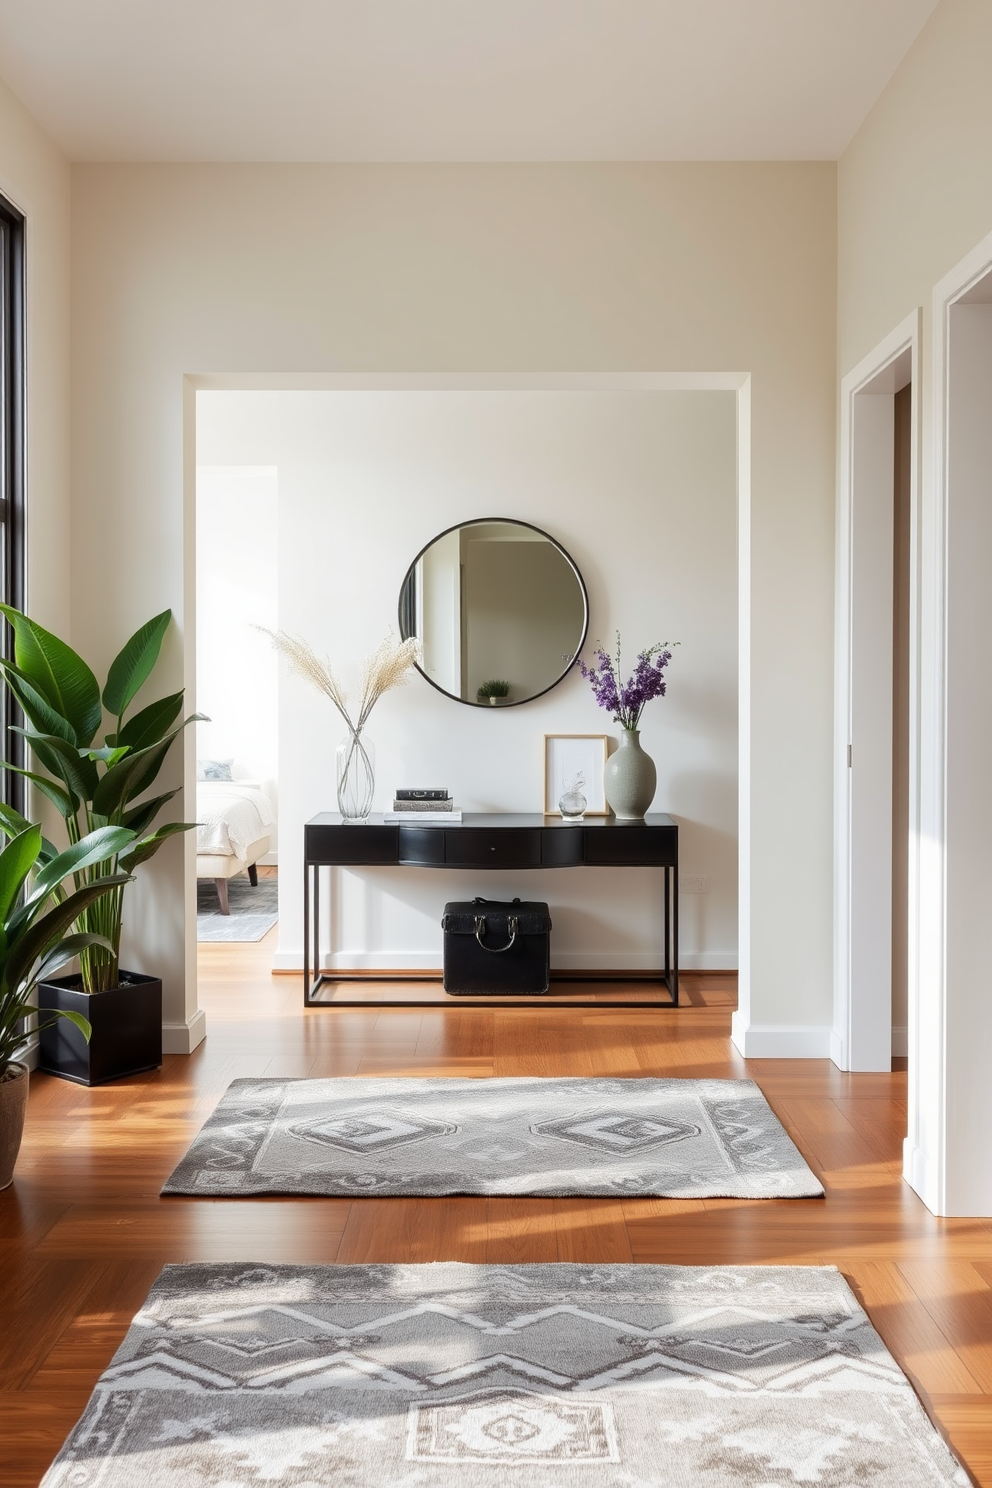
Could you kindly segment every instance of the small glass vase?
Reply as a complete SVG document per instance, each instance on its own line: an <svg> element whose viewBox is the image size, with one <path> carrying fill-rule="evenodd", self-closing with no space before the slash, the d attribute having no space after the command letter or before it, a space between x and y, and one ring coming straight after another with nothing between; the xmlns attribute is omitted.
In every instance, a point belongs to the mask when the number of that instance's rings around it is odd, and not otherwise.
<svg viewBox="0 0 992 1488"><path fill-rule="evenodd" d="M336 779L338 811L345 822L365 822L371 812L375 785L375 751L371 740L361 732L350 733L338 745L336 751Z"/></svg>
<svg viewBox="0 0 992 1488"><path fill-rule="evenodd" d="M587 799L583 792L585 784L585 775L580 772L570 780L563 782L563 793L558 802L559 811L563 820L579 821L583 819L587 806Z"/></svg>

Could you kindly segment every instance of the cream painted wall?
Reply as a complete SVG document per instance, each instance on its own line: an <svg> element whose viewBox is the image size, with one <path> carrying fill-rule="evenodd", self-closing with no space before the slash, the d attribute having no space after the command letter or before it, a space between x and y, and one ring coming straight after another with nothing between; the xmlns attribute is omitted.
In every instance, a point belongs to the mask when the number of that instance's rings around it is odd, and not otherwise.
<svg viewBox="0 0 992 1488"><path fill-rule="evenodd" d="M682 871L708 876L711 892L684 898L680 944L686 967L731 968L737 964L737 670L736 399L732 392L206 392L197 399L197 449L203 478L215 465L251 462L279 470L279 626L308 638L355 697L360 659L397 623L397 597L409 563L426 542L461 519L496 514L531 521L559 539L581 569L590 594L590 647L621 629L630 666L638 646L677 639L667 698L649 704L642 719L642 742L659 766L655 807L679 819ZM657 874L600 870L489 874L378 869L349 871L332 890L336 912L332 966L437 968L441 963L440 915L445 900L514 895L549 900L554 918L553 965L568 969L650 968L659 964ZM376 811L390 808L395 785L445 784L465 810L542 811L544 732L619 733L575 671L552 692L514 709L481 710L450 701L417 677L380 702L368 728L377 753ZM300 873L303 822L321 810L334 810L333 752L344 729L326 701L290 674L280 685L280 968L302 967ZM540 553L545 543L512 544Z"/></svg>
<svg viewBox="0 0 992 1488"><path fill-rule="evenodd" d="M35 619L68 639L70 626L69 403L70 166L4 83L0 80L0 192L26 216L27 305L27 430L28 538L28 604Z"/></svg>
<svg viewBox="0 0 992 1488"><path fill-rule="evenodd" d="M779 165L74 167L73 175L74 626L99 661L137 621L163 603L182 611L184 575L185 374L318 374L329 372L742 371L752 374L750 569L754 669L745 708L753 775L748 807L753 823L750 988L744 987L744 1028L805 1029L824 1052L831 1015L831 707L835 324L835 168L816 163ZM168 1010L178 1048L194 1008L191 952L184 950L181 847L164 849L146 877L155 890L142 900L142 957L164 969ZM177 633L166 657L163 681L182 681L184 636ZM111 590L96 580L108 541L118 561Z"/></svg>
<svg viewBox="0 0 992 1488"><path fill-rule="evenodd" d="M968 367L967 347L951 345L951 450L941 450L945 388L936 379L943 354L941 324L934 325L934 287L992 232L992 98L988 66L992 50L991 0L942 0L839 163L839 362L844 374L904 318L922 308L921 371L921 501L917 532L919 728L914 752L919 762L919 904L910 911L909 1116L904 1168L907 1178L938 1214L989 1214L992 1179L987 1140L992 1111L988 1072L992 1020L982 984L989 859L980 835L989 811L984 692L974 684L984 667L983 641L989 625L987 562L989 360ZM977 479L961 480L961 419L970 420Z"/></svg>
<svg viewBox="0 0 992 1488"><path fill-rule="evenodd" d="M992 229L992 88L988 83L992 50L992 3L988 0L942 0L842 158L838 168L838 325L840 374L844 375L911 311L924 305L924 339L930 340L929 298L934 284Z"/></svg>

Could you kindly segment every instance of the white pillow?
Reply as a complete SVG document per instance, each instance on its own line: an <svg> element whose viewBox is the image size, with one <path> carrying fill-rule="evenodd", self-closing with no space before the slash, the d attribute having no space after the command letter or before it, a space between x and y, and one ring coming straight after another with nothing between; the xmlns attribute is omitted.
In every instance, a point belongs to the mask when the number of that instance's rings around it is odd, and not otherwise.
<svg viewBox="0 0 992 1488"><path fill-rule="evenodd" d="M232 770L233 758L226 759L202 759L197 761L197 781L231 781L233 777Z"/></svg>

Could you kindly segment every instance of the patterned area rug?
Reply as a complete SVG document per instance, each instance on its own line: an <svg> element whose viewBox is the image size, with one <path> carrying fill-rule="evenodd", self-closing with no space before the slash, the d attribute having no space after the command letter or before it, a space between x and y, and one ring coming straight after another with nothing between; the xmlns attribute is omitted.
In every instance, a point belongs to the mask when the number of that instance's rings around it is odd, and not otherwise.
<svg viewBox="0 0 992 1488"><path fill-rule="evenodd" d="M451 1194L787 1198L821 1196L824 1192L753 1081L658 1079L449 1079L341 1078L337 1079L243 1079L234 1081L163 1189L166 1194L446 1195Z"/></svg>
<svg viewBox="0 0 992 1488"><path fill-rule="evenodd" d="M285 1488L507 1488L783 1488L967 1488L969 1479L950 1454L845 1282L833 1268L714 1268L558 1265L264 1266L205 1264L166 1267L43 1484L43 1488L238 1488L274 1482Z"/></svg>
<svg viewBox="0 0 992 1488"><path fill-rule="evenodd" d="M252 886L245 875L228 880L230 915L220 913L216 887L212 880L197 880L197 942L255 942L262 939L278 920L278 879L271 876L260 876L257 886Z"/></svg>

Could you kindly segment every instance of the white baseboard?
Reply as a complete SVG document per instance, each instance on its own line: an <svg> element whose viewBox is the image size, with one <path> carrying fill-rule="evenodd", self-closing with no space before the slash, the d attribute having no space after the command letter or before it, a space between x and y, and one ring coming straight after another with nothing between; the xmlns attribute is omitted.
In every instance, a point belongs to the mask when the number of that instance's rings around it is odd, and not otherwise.
<svg viewBox="0 0 992 1488"><path fill-rule="evenodd" d="M801 1025L745 1025L739 1013L734 1013L732 1020L732 1041L744 1058L779 1059L831 1059L833 1031L829 1026Z"/></svg>
<svg viewBox="0 0 992 1488"><path fill-rule="evenodd" d="M893 1025L891 1032L891 1057L906 1057L908 1053L908 1027ZM841 1070L848 1070L844 1039L835 1031L831 1031L830 1059Z"/></svg>
<svg viewBox="0 0 992 1488"><path fill-rule="evenodd" d="M903 1176L908 1185L913 1189L932 1213L940 1215L938 1186L932 1164L927 1154L907 1137L903 1145Z"/></svg>
<svg viewBox="0 0 992 1488"><path fill-rule="evenodd" d="M438 952L405 951L393 952L377 951L369 953L341 953L322 957L322 965L326 970L410 971L435 971L440 975ZM638 972L658 969L659 959L640 952L610 953L557 952L552 954L552 969L558 971L625 971ZM680 957L680 971L737 971L737 954L729 952L690 952ZM303 956L301 951L277 951L273 958L273 969L281 971L303 971Z"/></svg>
<svg viewBox="0 0 992 1488"><path fill-rule="evenodd" d="M203 1009L198 1009L192 1019L187 1022L163 1023L163 1052L170 1054L190 1054L206 1036L206 1018Z"/></svg>

